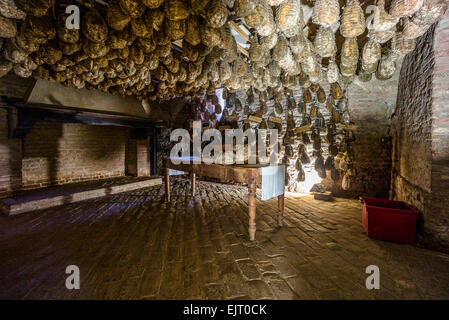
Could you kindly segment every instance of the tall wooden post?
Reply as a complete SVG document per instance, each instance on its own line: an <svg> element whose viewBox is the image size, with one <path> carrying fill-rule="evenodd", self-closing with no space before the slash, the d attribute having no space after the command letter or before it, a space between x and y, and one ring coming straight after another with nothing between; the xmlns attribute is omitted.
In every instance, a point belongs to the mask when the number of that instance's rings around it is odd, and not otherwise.
<svg viewBox="0 0 449 320"><path fill-rule="evenodd" d="M249 179L248 188L249 214L249 237L251 241L255 241L256 225L256 184L254 178L250 177Z"/></svg>
<svg viewBox="0 0 449 320"><path fill-rule="evenodd" d="M195 196L196 178L196 175L193 171L190 175L191 188L192 196Z"/></svg>
<svg viewBox="0 0 449 320"><path fill-rule="evenodd" d="M285 197L284 194L278 196L278 226L281 227L283 226L283 221L284 205L284 201Z"/></svg>
<svg viewBox="0 0 449 320"><path fill-rule="evenodd" d="M168 203L170 200L170 181L169 168L166 168L165 171L165 188L166 196Z"/></svg>

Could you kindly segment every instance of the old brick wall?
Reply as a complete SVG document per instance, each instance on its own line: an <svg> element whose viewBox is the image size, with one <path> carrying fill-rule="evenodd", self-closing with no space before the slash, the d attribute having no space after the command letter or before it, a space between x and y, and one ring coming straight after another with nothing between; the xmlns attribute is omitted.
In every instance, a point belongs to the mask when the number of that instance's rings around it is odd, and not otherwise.
<svg viewBox="0 0 449 320"><path fill-rule="evenodd" d="M125 165L126 167L126 174L132 176L137 176L137 151L136 153L137 147L137 140L133 139L129 139L126 149Z"/></svg>
<svg viewBox="0 0 449 320"><path fill-rule="evenodd" d="M430 213L427 217L428 222L426 232L430 244L435 246L444 248L449 252L449 9L445 15L444 19L440 21L435 30L434 43L434 68L432 98L432 143L431 147L432 159L431 187L432 191L432 209Z"/></svg>
<svg viewBox="0 0 449 320"><path fill-rule="evenodd" d="M391 198L404 200L417 208L422 212L426 212L426 201L430 201L431 185L431 131L432 103L433 48L432 44L434 28L431 28L423 37L418 40L416 49L404 58L398 90L397 106L392 119L393 153L392 187Z"/></svg>
<svg viewBox="0 0 449 320"><path fill-rule="evenodd" d="M137 162L137 176L141 177L146 176L150 176L151 174L151 163L149 146L150 142L148 138L145 139L137 140L136 146Z"/></svg>
<svg viewBox="0 0 449 320"><path fill-rule="evenodd" d="M144 139L129 139L127 144L126 161L126 174L128 175L142 177L151 175L151 162L149 146L150 144L149 138Z"/></svg>
<svg viewBox="0 0 449 320"><path fill-rule="evenodd" d="M395 199L406 201L416 207L423 214L423 223L419 241L423 245L446 251L449 250L449 125L448 117L449 113L449 11L441 21L435 25L422 37L418 40L416 49L405 58L401 73L398 91L397 107L392 122L393 150L393 163L391 197Z"/></svg>
<svg viewBox="0 0 449 320"><path fill-rule="evenodd" d="M125 163L126 145L130 131L126 128L103 126L93 126L81 124L37 122L24 139L22 170L23 188L30 188L42 187L53 184L59 184L96 179L121 176L125 175Z"/></svg>
<svg viewBox="0 0 449 320"><path fill-rule="evenodd" d="M8 196L21 188L22 144L21 139L8 139L8 131L7 110L3 108L0 111L0 197Z"/></svg>

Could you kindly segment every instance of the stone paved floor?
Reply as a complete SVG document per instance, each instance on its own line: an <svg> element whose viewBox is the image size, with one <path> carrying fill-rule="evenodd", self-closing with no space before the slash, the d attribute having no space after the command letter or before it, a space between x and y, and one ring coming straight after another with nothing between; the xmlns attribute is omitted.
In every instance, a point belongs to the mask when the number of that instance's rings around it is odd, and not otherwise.
<svg viewBox="0 0 449 320"><path fill-rule="evenodd" d="M250 243L247 236L247 217L246 188L202 182L198 184L198 194L193 200L188 194L188 181L178 178L172 182L173 197L170 205L163 201L163 186L150 188L13 217L0 216L0 298L43 299L284 299L449 299L449 256L415 247L373 240L366 237L361 224L361 204L353 200L338 199L333 203L318 202L311 197L286 199L285 227L276 228L276 200L265 202L258 201L258 224L257 241ZM65 288L65 267L72 264L79 266L81 274L81 289L70 291ZM380 267L380 290L367 290L365 286L365 267L373 264Z"/></svg>

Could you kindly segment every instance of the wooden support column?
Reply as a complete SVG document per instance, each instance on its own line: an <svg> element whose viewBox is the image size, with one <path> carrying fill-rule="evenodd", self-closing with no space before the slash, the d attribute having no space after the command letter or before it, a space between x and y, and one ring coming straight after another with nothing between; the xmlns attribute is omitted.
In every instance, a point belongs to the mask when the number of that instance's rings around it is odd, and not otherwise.
<svg viewBox="0 0 449 320"><path fill-rule="evenodd" d="M166 196L168 203L170 200L170 181L169 168L166 168L165 171L165 188Z"/></svg>
<svg viewBox="0 0 449 320"><path fill-rule="evenodd" d="M256 184L254 178L250 177L249 179L248 186L248 191L249 213L249 237L251 241L255 241L256 225Z"/></svg>
<svg viewBox="0 0 449 320"><path fill-rule="evenodd" d="M193 172L191 172L190 176L191 188L192 196L195 196L196 182L196 174Z"/></svg>
<svg viewBox="0 0 449 320"><path fill-rule="evenodd" d="M284 203L285 195L283 194L279 196L278 197L278 226L281 227L283 226L283 219L284 207Z"/></svg>

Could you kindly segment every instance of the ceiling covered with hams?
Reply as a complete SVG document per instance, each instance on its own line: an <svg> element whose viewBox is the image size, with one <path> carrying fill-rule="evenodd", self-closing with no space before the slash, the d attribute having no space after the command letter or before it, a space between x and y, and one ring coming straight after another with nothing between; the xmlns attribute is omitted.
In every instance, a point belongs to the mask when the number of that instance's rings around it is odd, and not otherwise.
<svg viewBox="0 0 449 320"><path fill-rule="evenodd" d="M447 0L375 0L362 2L357 0L105 0L60 1L52 0L0 0L0 77L11 71L24 78L33 77L62 83L70 87L96 89L113 94L161 101L181 97L202 95L223 87L231 92L251 89L264 91L270 88L279 91L294 84L314 83L321 84L338 82L348 84L356 78L365 83L375 77L381 80L388 79L395 73L397 59L414 49L415 39L423 35L430 26L441 18L448 6ZM75 4L80 8L80 29L68 29L66 7Z"/></svg>

